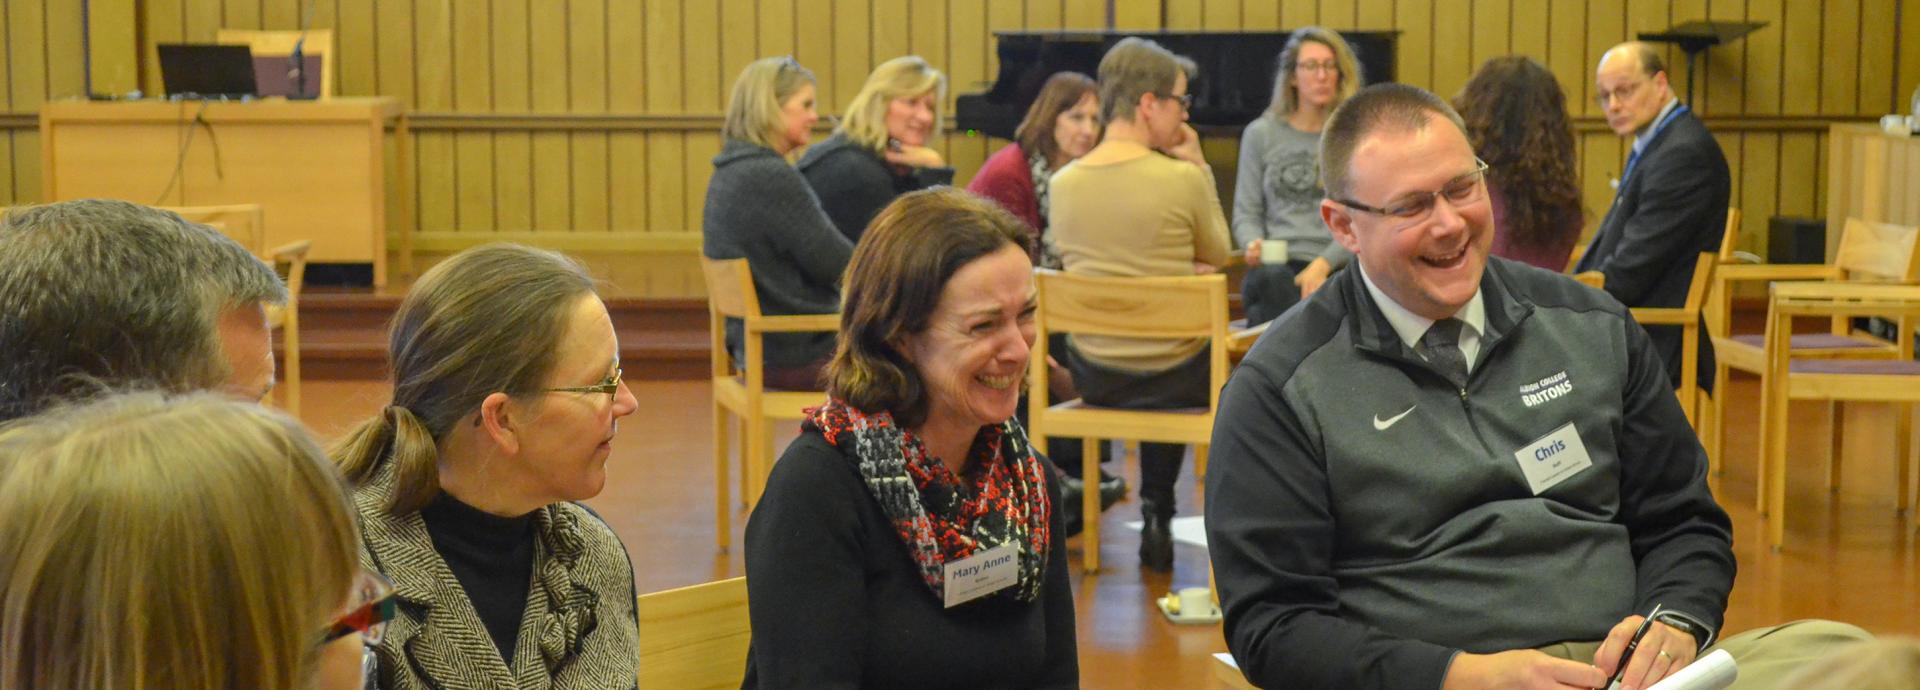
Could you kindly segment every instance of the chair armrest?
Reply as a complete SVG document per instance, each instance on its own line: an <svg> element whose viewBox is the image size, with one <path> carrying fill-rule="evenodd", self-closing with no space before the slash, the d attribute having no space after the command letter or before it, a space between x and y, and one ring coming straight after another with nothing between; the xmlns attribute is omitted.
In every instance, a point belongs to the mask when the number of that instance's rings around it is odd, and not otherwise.
<svg viewBox="0 0 1920 690"><path fill-rule="evenodd" d="M840 328L841 314L822 314L763 316L758 321L755 330L761 332L837 332Z"/></svg>
<svg viewBox="0 0 1920 690"><path fill-rule="evenodd" d="M1681 308L1649 308L1633 308L1629 310L1636 321L1644 325L1672 325L1683 326L1695 324L1698 316Z"/></svg>
<svg viewBox="0 0 1920 690"><path fill-rule="evenodd" d="M1834 274L1832 267L1822 264L1726 264L1716 267L1715 280L1719 282L1775 281L1786 280L1821 280L1833 278Z"/></svg>

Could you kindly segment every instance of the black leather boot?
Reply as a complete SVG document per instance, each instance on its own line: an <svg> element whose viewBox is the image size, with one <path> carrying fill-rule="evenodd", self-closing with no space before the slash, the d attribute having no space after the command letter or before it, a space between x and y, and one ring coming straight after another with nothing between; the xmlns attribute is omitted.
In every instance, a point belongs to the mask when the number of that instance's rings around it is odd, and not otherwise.
<svg viewBox="0 0 1920 690"><path fill-rule="evenodd" d="M1128 487L1124 477L1110 474L1103 469L1099 486L1101 509L1102 513L1124 499L1126 495Z"/></svg>
<svg viewBox="0 0 1920 690"><path fill-rule="evenodd" d="M1056 475L1060 489L1061 500L1055 508L1062 513L1065 537L1077 536L1084 528L1083 504L1084 496L1084 483L1080 479L1069 476L1063 472Z"/></svg>
<svg viewBox="0 0 1920 690"><path fill-rule="evenodd" d="M1152 501L1145 501L1142 506L1143 524L1139 553L1142 566L1162 572L1171 571L1173 563L1173 546L1170 525L1173 512L1171 506L1164 506Z"/></svg>

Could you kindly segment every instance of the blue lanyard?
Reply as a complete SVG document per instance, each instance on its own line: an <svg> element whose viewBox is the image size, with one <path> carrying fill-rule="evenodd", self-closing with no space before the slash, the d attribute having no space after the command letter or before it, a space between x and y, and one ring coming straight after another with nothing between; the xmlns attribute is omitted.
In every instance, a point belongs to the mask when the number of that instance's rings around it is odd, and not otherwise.
<svg viewBox="0 0 1920 690"><path fill-rule="evenodd" d="M1633 171L1639 158L1645 151L1646 147L1650 147L1661 131L1679 115L1690 110L1689 106L1682 104L1677 106L1657 122L1646 138L1646 145L1630 154L1628 163L1621 177L1620 183L1623 187Z"/></svg>

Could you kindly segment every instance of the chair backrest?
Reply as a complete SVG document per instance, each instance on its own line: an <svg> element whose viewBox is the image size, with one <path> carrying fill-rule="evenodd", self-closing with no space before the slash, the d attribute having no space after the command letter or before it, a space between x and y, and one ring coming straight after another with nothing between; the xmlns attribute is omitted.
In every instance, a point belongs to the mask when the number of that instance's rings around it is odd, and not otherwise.
<svg viewBox="0 0 1920 690"><path fill-rule="evenodd" d="M1713 274L1719 258L1718 254L1713 252L1701 252L1698 257L1684 304L1682 308L1690 313L1699 314L1706 302Z"/></svg>
<svg viewBox="0 0 1920 690"><path fill-rule="evenodd" d="M1036 269L1035 351L1030 364L1030 400L1048 400L1047 379L1048 338L1053 332L1148 338L1209 338L1210 360L1209 410L1217 409L1219 392L1226 379L1229 342L1227 327L1229 319L1225 276L1219 274L1163 277L1095 277L1075 275L1049 269Z"/></svg>
<svg viewBox="0 0 1920 690"><path fill-rule="evenodd" d="M740 577L641 595L638 599L639 635L639 688L715 689L736 690L744 679L746 656L751 634L745 577Z"/></svg>
<svg viewBox="0 0 1920 690"><path fill-rule="evenodd" d="M233 45L248 45L253 56L290 56L295 45L299 42L303 55L318 57L321 64L318 99L330 99L334 92L334 76L336 72L333 31L329 29L281 30L219 29L216 33L215 43Z"/></svg>
<svg viewBox="0 0 1920 690"><path fill-rule="evenodd" d="M288 290L290 299L297 300L303 289L307 258L312 244L310 240L302 240L270 249L265 257L284 281Z"/></svg>
<svg viewBox="0 0 1920 690"><path fill-rule="evenodd" d="M1740 228L1742 220L1742 212L1739 208L1729 207L1727 211L1727 218L1724 226L1722 240L1717 256L1717 260L1725 262L1732 262L1736 261L1734 253L1737 249Z"/></svg>
<svg viewBox="0 0 1920 690"><path fill-rule="evenodd" d="M1833 265L1846 276L1870 280L1906 283L1920 282L1920 246L1916 244L1916 238L1920 238L1920 228L1868 221L1854 217L1847 217Z"/></svg>
<svg viewBox="0 0 1920 690"><path fill-rule="evenodd" d="M711 310L722 316L745 319L758 319L761 315L759 303L747 259L716 260L702 256L701 263Z"/></svg>
<svg viewBox="0 0 1920 690"><path fill-rule="evenodd" d="M192 222L207 225L214 228L239 243L256 256L266 257L268 248L266 246L263 207L258 204L230 204L222 205L179 207L168 207L164 209L175 213Z"/></svg>

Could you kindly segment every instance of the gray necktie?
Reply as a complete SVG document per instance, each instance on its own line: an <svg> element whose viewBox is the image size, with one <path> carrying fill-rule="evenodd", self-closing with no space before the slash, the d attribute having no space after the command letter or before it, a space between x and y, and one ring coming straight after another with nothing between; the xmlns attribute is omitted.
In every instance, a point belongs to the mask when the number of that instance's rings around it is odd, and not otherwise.
<svg viewBox="0 0 1920 690"><path fill-rule="evenodd" d="M1423 336L1421 340L1427 360L1457 387L1464 388L1467 380L1467 363L1458 343L1464 323L1456 318L1447 318L1435 322Z"/></svg>

